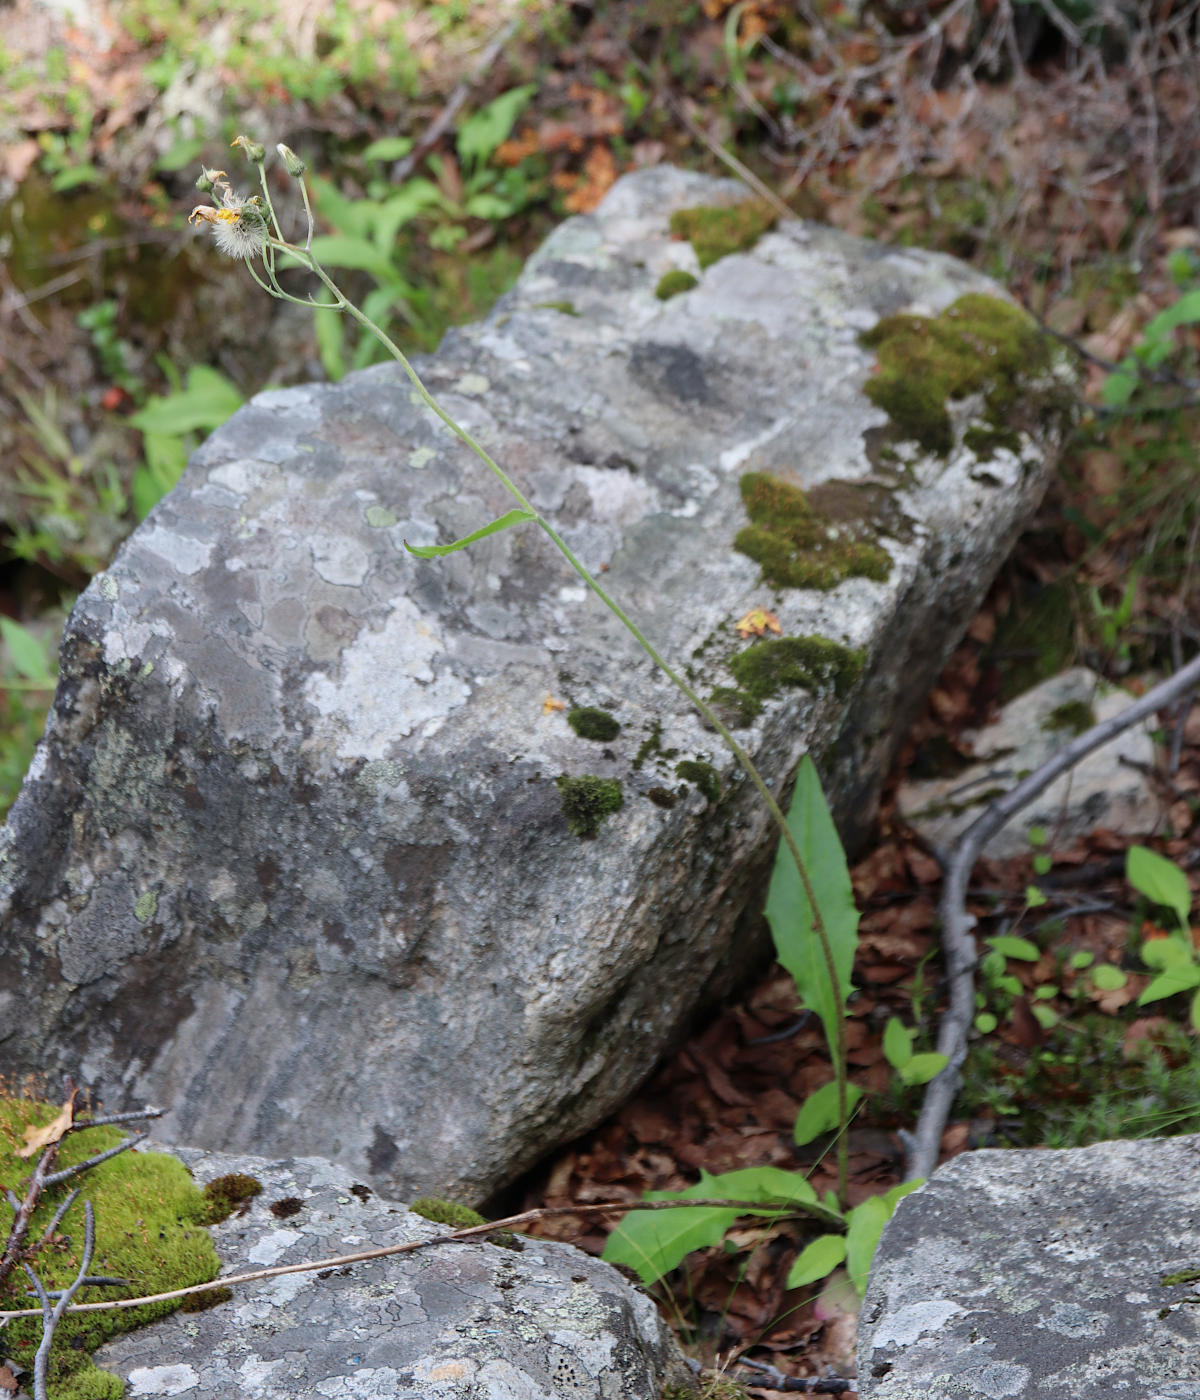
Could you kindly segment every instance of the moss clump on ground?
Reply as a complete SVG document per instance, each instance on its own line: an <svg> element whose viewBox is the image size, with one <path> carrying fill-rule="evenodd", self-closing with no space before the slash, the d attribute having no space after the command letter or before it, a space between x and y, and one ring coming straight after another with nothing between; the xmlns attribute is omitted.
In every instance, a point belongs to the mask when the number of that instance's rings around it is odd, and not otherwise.
<svg viewBox="0 0 1200 1400"><path fill-rule="evenodd" d="M747 473L741 478L740 489L751 524L737 533L734 547L762 566L764 579L775 586L830 589L849 576L860 576L883 582L890 576L891 560L885 549L861 537L868 528L864 523L836 522L814 508L804 490L766 473Z"/></svg>
<svg viewBox="0 0 1200 1400"><path fill-rule="evenodd" d="M672 269L663 275L656 286L655 295L659 300L664 301L694 288L699 284L698 279L690 273L682 269Z"/></svg>
<svg viewBox="0 0 1200 1400"><path fill-rule="evenodd" d="M984 395L986 423L1001 436L992 442L992 447L1014 441L1022 419L1032 423L1028 380L1051 368L1052 344L1027 314L999 298L970 293L958 299L937 318L906 314L887 317L860 338L863 345L877 352L879 371L866 385L867 396L888 414L900 431L929 451L945 457L954 446L953 427L945 404L978 392Z"/></svg>
<svg viewBox="0 0 1200 1400"><path fill-rule="evenodd" d="M572 834L582 838L594 837L605 819L624 805L620 780L602 778L592 774L573 778L563 775L555 780L560 796L562 809Z"/></svg>
<svg viewBox="0 0 1200 1400"><path fill-rule="evenodd" d="M858 677L864 664L865 654L862 650L852 650L821 636L784 638L762 641L733 657L729 664L742 692L759 703L785 687L802 687L813 690L831 685L838 696L843 697Z"/></svg>
<svg viewBox="0 0 1200 1400"><path fill-rule="evenodd" d="M1071 700L1063 703L1051 711L1043 726L1048 731L1069 731L1074 737L1085 732L1096 724L1096 715L1092 706L1083 700Z"/></svg>
<svg viewBox="0 0 1200 1400"><path fill-rule="evenodd" d="M620 725L610 713L602 709L588 706L575 706L567 713L567 721L576 734L583 738L597 742L607 742L617 737L620 732Z"/></svg>
<svg viewBox="0 0 1200 1400"><path fill-rule="evenodd" d="M720 796L721 784L717 771L711 764L698 760L683 760L676 765L675 770L676 775L684 780L693 784L704 796L709 803L715 803Z"/></svg>
<svg viewBox="0 0 1200 1400"><path fill-rule="evenodd" d="M261 1183L255 1177L241 1173L232 1173L214 1179L206 1184L202 1191L209 1210L204 1223L213 1224L222 1222L263 1190Z"/></svg>
<svg viewBox="0 0 1200 1400"><path fill-rule="evenodd" d="M715 206L697 206L676 211L670 216L670 232L691 242L702 270L728 254L748 250L760 236L774 226L779 216L767 206L755 201L745 201L733 205Z"/></svg>
<svg viewBox="0 0 1200 1400"><path fill-rule="evenodd" d="M219 1271L219 1259L204 1225L210 1207L180 1161L164 1154L128 1151L44 1193L27 1238L38 1241L55 1209L74 1186L81 1186L83 1198L92 1201L97 1232L91 1274L131 1280L127 1288L84 1288L78 1300L82 1302L141 1296L210 1281ZM180 1304L175 1300L122 1311L65 1315L57 1330L49 1369L49 1396L55 1400L117 1400L123 1389L120 1379L95 1368L90 1354L113 1336L172 1313ZM0 1098L0 1179L19 1195L37 1160L16 1158L26 1125L49 1123L60 1110L45 1103ZM84 1235L82 1199L67 1212L50 1247L39 1251L33 1265L48 1289L64 1287L77 1274ZM70 1134L61 1144L57 1167L73 1165L119 1143L125 1135L115 1127ZM17 1319L4 1331L4 1349L16 1367L31 1369L42 1330L38 1319ZM29 1308L28 1279L19 1267L0 1291L0 1309ZM4 1216L6 1234L12 1211Z"/></svg>

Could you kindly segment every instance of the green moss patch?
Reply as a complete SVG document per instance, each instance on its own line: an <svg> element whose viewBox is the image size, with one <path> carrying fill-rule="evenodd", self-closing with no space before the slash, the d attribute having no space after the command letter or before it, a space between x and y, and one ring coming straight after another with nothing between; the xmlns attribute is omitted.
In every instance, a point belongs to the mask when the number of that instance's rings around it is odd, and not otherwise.
<svg viewBox="0 0 1200 1400"><path fill-rule="evenodd" d="M849 576L860 576L883 582L890 576L891 560L886 551L863 536L875 533L866 519L855 520L846 506L845 494L853 491L851 483L826 483L847 488L842 492L825 492L841 519L815 508L810 493L767 473L747 473L741 478L740 489L751 524L737 533L735 548L761 565L765 581L779 587L806 587L828 590Z"/></svg>
<svg viewBox="0 0 1200 1400"><path fill-rule="evenodd" d="M697 206L672 213L669 226L671 233L690 242L703 269L729 254L747 250L778 221L778 215L764 204L752 200L721 206Z"/></svg>
<svg viewBox="0 0 1200 1400"><path fill-rule="evenodd" d="M567 721L576 734L583 738L597 742L607 742L616 738L620 731L620 725L610 713L602 709L588 706L575 706L567 713Z"/></svg>
<svg viewBox="0 0 1200 1400"><path fill-rule="evenodd" d="M84 1288L78 1301L100 1301L157 1293L211 1280L218 1273L219 1259L204 1225L210 1206L181 1163L168 1155L132 1150L44 1193L27 1238L37 1242L58 1205L75 1185L92 1202L97 1230L91 1274L130 1280L128 1287ZM121 1380L94 1367L90 1354L113 1336L172 1313L180 1302L168 1301L130 1310L66 1315L58 1327L49 1369L49 1395L52 1400L114 1400L122 1394ZM0 1179L20 1196L34 1162L16 1157L26 1125L50 1123L59 1109L44 1103L0 1098ZM82 1199L69 1210L46 1248L40 1250L32 1264L48 1289L64 1287L78 1272L84 1234ZM125 1136L116 1127L107 1127L71 1134L61 1144L58 1167L70 1166L118 1144ZM4 1331L4 1351L19 1366L31 1370L42 1332L39 1319L18 1319ZM28 1279L19 1267L0 1291L0 1309L29 1308ZM12 1217L10 1208L0 1205L5 1236Z"/></svg>
<svg viewBox="0 0 1200 1400"><path fill-rule="evenodd" d="M470 1207L448 1200L430 1197L416 1199L407 1207L411 1212L435 1223L444 1224L456 1230L468 1229L487 1224L487 1218ZM493 1236L487 1237L487 1242L501 1247L520 1250L524 1246L512 1231L499 1231Z"/></svg>
<svg viewBox="0 0 1200 1400"><path fill-rule="evenodd" d="M661 277L655 289L655 295L659 300L664 301L695 288L699 283L697 277L682 269L672 269Z"/></svg>
<svg viewBox="0 0 1200 1400"><path fill-rule="evenodd" d="M731 658L729 665L742 693L759 704L785 687L800 687L816 691L831 686L839 697L844 696L861 672L866 656L862 650L852 650L820 636L782 638L762 641Z"/></svg>
<svg viewBox="0 0 1200 1400"><path fill-rule="evenodd" d="M861 343L878 354L878 373L865 385L868 397L887 413L903 436L916 441L927 450L945 457L954 446L953 427L945 404L978 392L984 395L986 423L998 434L991 447L1015 441L1018 427L1035 419L1037 395L1029 393L1028 382L1052 366L1052 344L1025 312L996 297L968 293L935 318L907 314L888 317L861 337Z"/></svg>
<svg viewBox="0 0 1200 1400"><path fill-rule="evenodd" d="M1096 715L1092 706L1082 699L1065 702L1053 709L1047 717L1043 727L1050 731L1067 731L1076 737L1096 725Z"/></svg>
<svg viewBox="0 0 1200 1400"><path fill-rule="evenodd" d="M593 838L604 820L624 806L620 780L602 778L592 774L573 778L564 775L554 780L559 791L563 813L572 834L582 838Z"/></svg>
<svg viewBox="0 0 1200 1400"><path fill-rule="evenodd" d="M694 785L704 796L709 803L715 803L720 796L721 784L719 776L715 768L707 762L698 760L683 760L676 765L675 772L677 776Z"/></svg>

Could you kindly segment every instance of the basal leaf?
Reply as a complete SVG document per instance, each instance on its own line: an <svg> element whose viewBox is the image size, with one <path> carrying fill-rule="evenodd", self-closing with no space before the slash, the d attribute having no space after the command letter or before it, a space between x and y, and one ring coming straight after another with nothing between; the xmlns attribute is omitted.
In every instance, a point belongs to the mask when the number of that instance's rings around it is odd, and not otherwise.
<svg viewBox="0 0 1200 1400"><path fill-rule="evenodd" d="M1200 986L1200 968L1189 962L1171 966L1151 981L1138 998L1138 1005L1141 1006Z"/></svg>
<svg viewBox="0 0 1200 1400"><path fill-rule="evenodd" d="M370 272L378 281L385 282L397 279L398 274L389 257L372 242L363 237L337 234L314 236L310 251L322 266Z"/></svg>
<svg viewBox="0 0 1200 1400"><path fill-rule="evenodd" d="M850 1212L846 1240L846 1260L848 1273L860 1297L864 1294L874 1253L884 1226L892 1214L893 1208L884 1198L878 1196L869 1198Z"/></svg>
<svg viewBox="0 0 1200 1400"><path fill-rule="evenodd" d="M225 422L244 402L244 397L234 384L223 375L208 366L196 365L188 371L185 388L167 395L151 397L144 408L130 417L129 422L146 433L158 433L178 436L197 429L211 430Z"/></svg>
<svg viewBox="0 0 1200 1400"><path fill-rule="evenodd" d="M24 679L35 682L45 682L48 687L53 687L55 680L54 669L48 664L44 648L34 635L19 623L5 616L0 616L0 631L14 669Z"/></svg>
<svg viewBox="0 0 1200 1400"><path fill-rule="evenodd" d="M935 1078L948 1063L948 1056L937 1052L928 1052L914 1055L908 1062L898 1068L898 1073L901 1079L906 1085L913 1086L924 1084Z"/></svg>
<svg viewBox="0 0 1200 1400"><path fill-rule="evenodd" d="M426 559L440 557L456 552L485 537L504 530L525 521L535 519L535 514L528 510L516 508L469 535L447 545L439 546L413 546L404 541L405 549L415 556Z"/></svg>
<svg viewBox="0 0 1200 1400"><path fill-rule="evenodd" d="M829 1044L836 1043L838 1027L850 989L859 915L855 905L845 855L811 759L806 755L801 762L787 822L805 863L831 946L837 982L832 988L806 893L787 846L780 843L765 909L779 959L795 979L802 1003L821 1017Z"/></svg>
<svg viewBox="0 0 1200 1400"><path fill-rule="evenodd" d="M988 945L1007 958L1035 962L1040 958L1040 951L1033 943L1026 939L1011 935L997 935L987 939Z"/></svg>
<svg viewBox="0 0 1200 1400"><path fill-rule="evenodd" d="M800 1287L824 1278L845 1259L847 1247L845 1236L826 1234L810 1242L799 1255L790 1270L785 1285L788 1289Z"/></svg>

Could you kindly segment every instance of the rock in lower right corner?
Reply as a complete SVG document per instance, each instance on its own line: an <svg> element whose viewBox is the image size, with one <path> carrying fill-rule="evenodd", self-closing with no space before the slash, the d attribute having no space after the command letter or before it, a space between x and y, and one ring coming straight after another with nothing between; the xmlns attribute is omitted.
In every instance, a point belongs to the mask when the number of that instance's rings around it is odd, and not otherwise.
<svg viewBox="0 0 1200 1400"><path fill-rule="evenodd" d="M862 1400L1004 1400L1021 1397L1087 1400L1120 1396L1135 1400L1200 1400L1200 1321L1196 1301L1200 1276L1200 1135L1160 1140L1107 1142L1076 1150L985 1150L958 1157L899 1205L881 1239L860 1317L859 1382Z"/></svg>

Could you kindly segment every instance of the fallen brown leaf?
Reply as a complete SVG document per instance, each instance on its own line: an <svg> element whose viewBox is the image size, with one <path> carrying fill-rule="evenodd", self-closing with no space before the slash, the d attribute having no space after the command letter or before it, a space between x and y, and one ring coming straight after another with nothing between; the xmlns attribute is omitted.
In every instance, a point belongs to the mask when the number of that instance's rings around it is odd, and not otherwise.
<svg viewBox="0 0 1200 1400"><path fill-rule="evenodd" d="M15 1155L23 1159L31 1158L44 1148L59 1141L73 1125L74 1097L73 1093L54 1120L45 1126L29 1125L24 1131L26 1146L16 1149Z"/></svg>

